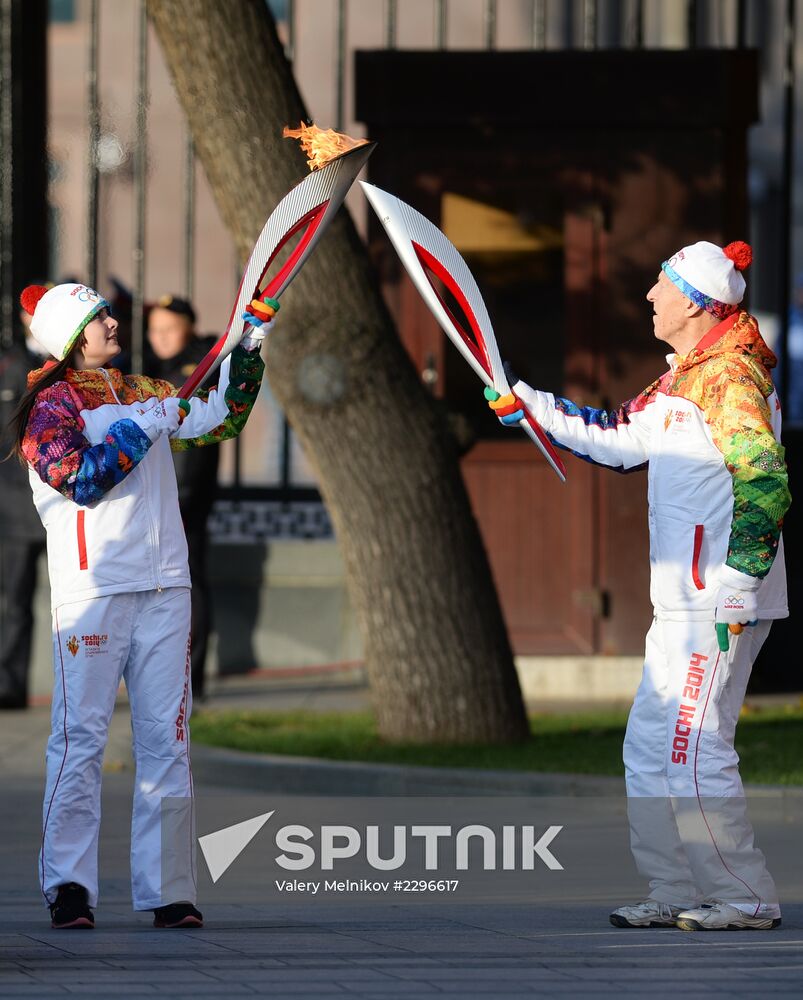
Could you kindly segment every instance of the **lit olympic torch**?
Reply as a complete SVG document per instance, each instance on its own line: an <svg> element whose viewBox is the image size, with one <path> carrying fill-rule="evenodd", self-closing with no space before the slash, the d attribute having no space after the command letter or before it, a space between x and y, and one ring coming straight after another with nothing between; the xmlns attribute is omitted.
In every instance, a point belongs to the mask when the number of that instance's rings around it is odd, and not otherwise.
<svg viewBox="0 0 803 1000"><path fill-rule="evenodd" d="M241 341L247 329L242 313L251 311L259 318L268 319L278 307L278 300L310 255L340 206L354 181L376 146L374 142L354 139L336 132L303 125L297 130L284 129L285 137L300 138L312 172L284 197L269 216L255 244L245 269L227 328L179 391L178 396L189 398ZM298 233L299 237L293 250L274 276L263 285L268 270L279 252Z"/></svg>

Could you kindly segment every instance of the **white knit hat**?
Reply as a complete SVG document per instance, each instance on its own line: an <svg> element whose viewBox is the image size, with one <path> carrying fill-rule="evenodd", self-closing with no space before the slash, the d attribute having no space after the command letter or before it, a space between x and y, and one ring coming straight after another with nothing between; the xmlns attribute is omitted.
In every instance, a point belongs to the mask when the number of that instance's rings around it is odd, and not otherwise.
<svg viewBox="0 0 803 1000"><path fill-rule="evenodd" d="M746 285L741 273L752 261L752 249L748 244L738 241L721 248L713 243L702 241L683 248L662 265L663 271L687 298L706 311L721 319L735 312L745 293Z"/></svg>
<svg viewBox="0 0 803 1000"><path fill-rule="evenodd" d="M85 327L103 308L109 308L107 301L95 290L82 284L66 283L54 286L48 289L43 286L32 285L25 288L20 297L22 308L31 315L30 333L53 357L59 360L66 358Z"/></svg>

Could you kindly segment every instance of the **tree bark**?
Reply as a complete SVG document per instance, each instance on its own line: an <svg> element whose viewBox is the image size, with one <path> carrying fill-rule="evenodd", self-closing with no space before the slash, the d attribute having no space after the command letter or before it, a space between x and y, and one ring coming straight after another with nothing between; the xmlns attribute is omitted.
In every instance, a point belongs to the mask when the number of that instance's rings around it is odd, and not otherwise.
<svg viewBox="0 0 803 1000"><path fill-rule="evenodd" d="M444 417L427 394L399 340L378 289L364 245L344 209L283 299L280 317L266 351L270 386L312 461L343 552L349 594L360 624L368 674L380 732L387 739L421 742L509 742L526 738L527 724L509 643L488 562L460 473L456 444ZM264 0L148 0L148 9L222 216L245 259L269 209L303 176L306 166L297 144L281 138L282 127L308 118Z"/></svg>

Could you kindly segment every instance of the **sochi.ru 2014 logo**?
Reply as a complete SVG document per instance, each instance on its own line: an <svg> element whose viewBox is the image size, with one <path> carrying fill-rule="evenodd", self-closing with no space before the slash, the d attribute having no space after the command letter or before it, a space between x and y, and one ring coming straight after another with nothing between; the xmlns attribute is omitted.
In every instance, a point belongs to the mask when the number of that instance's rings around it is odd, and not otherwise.
<svg viewBox="0 0 803 1000"><path fill-rule="evenodd" d="M93 656L107 653L105 647L108 642L108 634L101 634L93 633L80 636L80 640L75 634L69 637L66 644L68 651L76 658L83 642L85 656Z"/></svg>
<svg viewBox="0 0 803 1000"><path fill-rule="evenodd" d="M87 657L101 655L105 655L108 651L104 648L108 642L108 634L101 634L93 633L80 636L84 647L84 652Z"/></svg>

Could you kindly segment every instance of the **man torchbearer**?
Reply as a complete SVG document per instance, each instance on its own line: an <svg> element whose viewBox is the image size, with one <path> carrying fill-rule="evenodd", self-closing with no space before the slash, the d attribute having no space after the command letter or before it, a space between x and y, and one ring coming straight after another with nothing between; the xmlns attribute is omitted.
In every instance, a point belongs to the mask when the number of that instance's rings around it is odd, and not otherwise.
<svg viewBox="0 0 803 1000"><path fill-rule="evenodd" d="M780 526L791 501L780 433L780 405L769 372L777 361L761 337L755 318L739 308L746 288L742 273L753 256L744 242L723 248L703 241L684 248L664 263L646 299L652 304L655 336L672 346L668 372L614 412L582 407L507 376L513 392L490 403L503 423L516 424L526 405L555 443L592 462L626 473L647 466L653 623L647 635L644 672L629 719L624 747L632 851L639 871L650 880L647 900L615 910L609 919L617 927L679 927L686 930L770 929L781 924L778 894L761 852L755 847L733 744L735 729L753 663L775 619L788 616Z"/></svg>

